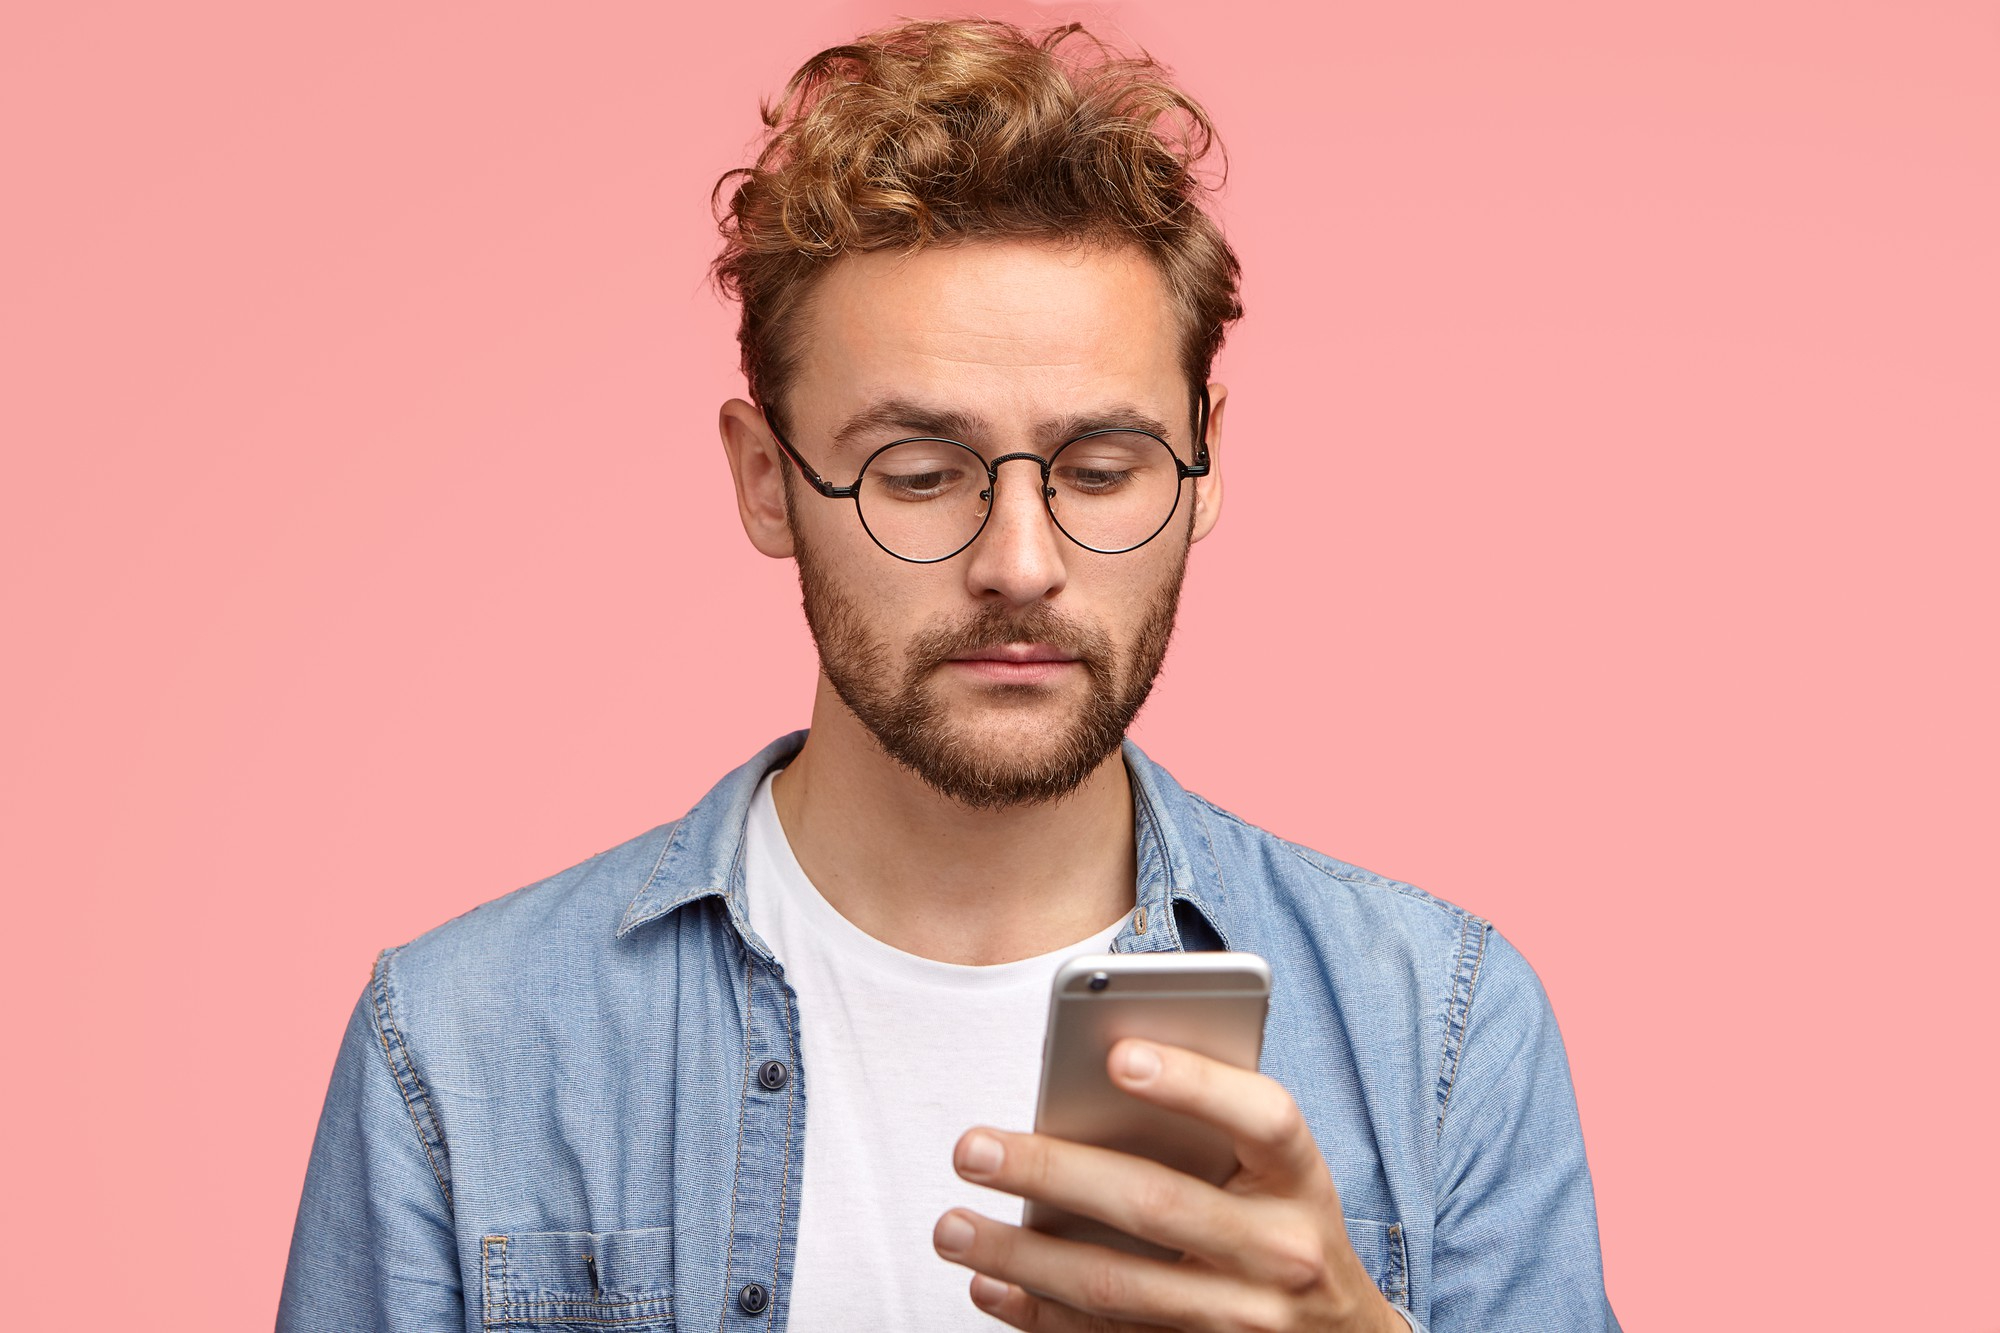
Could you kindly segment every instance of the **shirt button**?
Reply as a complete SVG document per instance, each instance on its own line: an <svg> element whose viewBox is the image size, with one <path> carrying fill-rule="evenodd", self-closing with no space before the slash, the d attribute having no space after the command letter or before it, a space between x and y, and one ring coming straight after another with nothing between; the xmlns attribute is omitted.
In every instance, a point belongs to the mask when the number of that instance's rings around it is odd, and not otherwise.
<svg viewBox="0 0 2000 1333"><path fill-rule="evenodd" d="M758 1073L758 1081L767 1090L776 1091L784 1086L789 1076L789 1070L785 1063L774 1059L764 1062L760 1067Z"/></svg>
<svg viewBox="0 0 2000 1333"><path fill-rule="evenodd" d="M761 1284L753 1282L742 1287L738 1295L738 1304L745 1313L754 1316L762 1313L769 1304L770 1292Z"/></svg>

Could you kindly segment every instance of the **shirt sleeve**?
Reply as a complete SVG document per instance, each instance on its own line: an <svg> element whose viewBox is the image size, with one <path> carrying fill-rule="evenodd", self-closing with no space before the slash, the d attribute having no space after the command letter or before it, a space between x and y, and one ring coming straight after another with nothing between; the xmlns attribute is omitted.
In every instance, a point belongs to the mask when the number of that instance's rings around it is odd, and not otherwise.
<svg viewBox="0 0 2000 1333"><path fill-rule="evenodd" d="M1448 1048L1440 1126L1433 1294L1426 1322L1431 1333L1500 1333L1507 1329L1538 1333L1614 1333L1618 1326L1606 1298L1592 1185L1565 1050L1549 1000L1530 966L1512 945L1487 928L1455 1060Z"/></svg>
<svg viewBox="0 0 2000 1333"><path fill-rule="evenodd" d="M346 1028L313 1145L289 1254L276 1324L278 1333L432 1330L462 1326L465 1320L444 1143L392 1008L386 953Z"/></svg>

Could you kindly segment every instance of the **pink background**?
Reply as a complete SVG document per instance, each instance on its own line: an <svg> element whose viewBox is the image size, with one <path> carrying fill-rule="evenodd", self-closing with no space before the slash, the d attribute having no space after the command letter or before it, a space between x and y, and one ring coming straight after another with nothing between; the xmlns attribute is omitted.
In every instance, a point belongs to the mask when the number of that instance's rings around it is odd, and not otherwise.
<svg viewBox="0 0 2000 1333"><path fill-rule="evenodd" d="M1274 830L1425 887L1494 919L1540 969L1564 1026L1596 1178L1610 1291L1629 1328L1998 1329L1994 1066L1995 449L2000 430L2000 10L1990 3L1113 4L1082 11L1015 1L1003 15L1097 15L1168 60L1216 115L1233 153L1224 219L1246 263L1249 317L1227 347L1229 508L1194 563L1181 637L1138 739L1191 785ZM307 1150L341 1027L378 949L682 812L722 771L806 716L813 664L788 567L755 556L737 528L712 417L738 386L729 313L706 288L709 184L745 154L757 105L807 53L892 16L874 4L773 0L749 6L18 5L0 19L0 583L6 602L7 1294L11 1326L246 1330L270 1325Z"/></svg>

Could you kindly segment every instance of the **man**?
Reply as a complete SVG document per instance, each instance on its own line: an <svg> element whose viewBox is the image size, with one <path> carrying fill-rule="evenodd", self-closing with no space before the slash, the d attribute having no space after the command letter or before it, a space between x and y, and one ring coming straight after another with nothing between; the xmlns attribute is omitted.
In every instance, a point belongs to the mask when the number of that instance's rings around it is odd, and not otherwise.
<svg viewBox="0 0 2000 1333"><path fill-rule="evenodd" d="M1149 61L1121 59L1067 30L1034 40L1000 23L909 24L819 56L794 80L756 167L732 175L719 275L739 300L750 399L725 403L719 419L744 529L759 552L795 560L822 668L809 731L774 742L679 820L384 953L349 1026L313 1152L278 1320L282 1328L855 1328L1192 1329L1595 1329L1615 1326L1603 1293L1591 1184L1554 1016L1527 964L1482 921L1415 890L1285 843L1190 795L1122 737L1161 667L1189 550L1219 519L1225 389L1207 375L1236 305L1236 261L1199 202L1207 120ZM1265 956L1275 980L1261 1073L1130 1040L1112 1049L1108 1073L1130 1095L1210 1121L1233 1139L1240 1167L1222 1188L1133 1157L1028 1134L1050 977L1074 953L1227 948ZM1024 1197L1092 1215L1185 1255L1170 1264L1020 1229Z"/></svg>

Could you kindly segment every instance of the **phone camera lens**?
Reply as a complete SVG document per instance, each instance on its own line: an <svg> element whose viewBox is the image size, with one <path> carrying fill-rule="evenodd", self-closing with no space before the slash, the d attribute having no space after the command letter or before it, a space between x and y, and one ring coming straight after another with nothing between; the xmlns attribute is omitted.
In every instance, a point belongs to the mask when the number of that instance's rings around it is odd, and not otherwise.
<svg viewBox="0 0 2000 1333"><path fill-rule="evenodd" d="M1108 973L1101 971L1092 974L1088 981L1088 986L1091 991L1102 991L1108 987L1111 979Z"/></svg>

